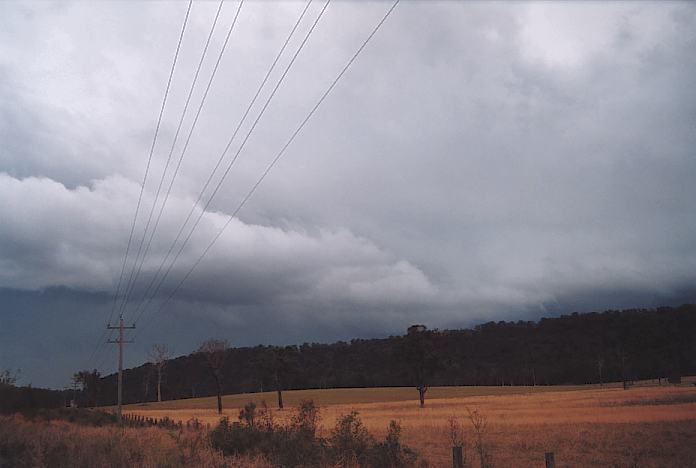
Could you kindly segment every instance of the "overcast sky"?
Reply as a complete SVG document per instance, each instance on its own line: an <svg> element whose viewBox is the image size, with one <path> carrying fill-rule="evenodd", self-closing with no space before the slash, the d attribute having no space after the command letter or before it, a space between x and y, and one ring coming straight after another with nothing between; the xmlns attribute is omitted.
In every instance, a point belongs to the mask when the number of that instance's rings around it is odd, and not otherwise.
<svg viewBox="0 0 696 468"><path fill-rule="evenodd" d="M325 90L392 4L384 2L336 1L327 8L160 289L139 320L136 344L126 346L127 365L139 365L154 342L166 343L175 354L189 353L206 337L228 338L233 345L312 342L400 334L412 323L459 328L490 320L529 319L572 312L694 302L696 271L696 5L689 3L579 3L401 2L172 300L161 306ZM96 346L109 317L158 115L187 6L186 2L0 2L0 368L22 368L22 383L60 387L80 368L115 369L114 345ZM242 7L188 145L125 315L131 322L143 295L265 74L306 3L248 1ZM191 9L152 161L126 271L128 277L218 4L196 1ZM163 183L166 190L238 4L229 0L223 6ZM225 168L324 4L313 1L222 164Z"/></svg>

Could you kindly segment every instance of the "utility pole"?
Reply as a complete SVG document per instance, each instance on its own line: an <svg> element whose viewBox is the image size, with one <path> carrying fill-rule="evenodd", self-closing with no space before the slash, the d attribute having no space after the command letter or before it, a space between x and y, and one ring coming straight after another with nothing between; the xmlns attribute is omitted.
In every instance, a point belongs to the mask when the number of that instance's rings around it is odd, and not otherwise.
<svg viewBox="0 0 696 468"><path fill-rule="evenodd" d="M124 340L124 329L135 329L135 325L129 326L124 326L123 316L119 315L119 322L118 326L107 325L107 329L119 329L118 340L108 340L108 343L113 343L118 344L119 349L118 360L118 384L117 399L118 403L117 416L118 424L122 426L122 379L123 357L123 344L128 343L133 343L132 339L128 341Z"/></svg>

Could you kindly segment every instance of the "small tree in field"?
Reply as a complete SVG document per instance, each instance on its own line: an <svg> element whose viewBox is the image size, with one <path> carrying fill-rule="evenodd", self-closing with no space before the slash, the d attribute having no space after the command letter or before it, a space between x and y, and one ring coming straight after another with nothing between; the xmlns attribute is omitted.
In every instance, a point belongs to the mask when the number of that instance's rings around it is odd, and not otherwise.
<svg viewBox="0 0 696 468"><path fill-rule="evenodd" d="M425 406L425 396L429 387L428 380L432 373L438 366L438 360L431 342L431 332L427 331L424 326L412 326L404 338L399 351L404 365L419 393L419 400L421 409Z"/></svg>
<svg viewBox="0 0 696 468"><path fill-rule="evenodd" d="M166 363L169 358L169 352L167 346L163 344L154 344L149 354L150 359L156 370L157 374L157 401L162 402L161 392L161 388L163 373Z"/></svg>
<svg viewBox="0 0 696 468"><path fill-rule="evenodd" d="M271 379L275 388L277 395L278 409L284 409L282 390L283 391L286 376L292 372L297 367L297 349L291 345L286 347L269 347L259 354L256 364L263 374Z"/></svg>
<svg viewBox="0 0 696 468"><path fill-rule="evenodd" d="M217 405L218 413L222 415L222 383L223 369L229 344L227 340L212 339L205 342L200 346L198 351L204 355L206 364L212 375L216 383Z"/></svg>

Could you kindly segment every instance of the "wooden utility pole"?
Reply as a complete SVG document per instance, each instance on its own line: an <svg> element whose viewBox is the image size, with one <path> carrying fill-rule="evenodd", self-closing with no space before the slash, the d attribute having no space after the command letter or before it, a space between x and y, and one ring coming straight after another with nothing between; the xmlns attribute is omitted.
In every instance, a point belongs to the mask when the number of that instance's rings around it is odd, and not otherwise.
<svg viewBox="0 0 696 468"><path fill-rule="evenodd" d="M118 358L118 382L117 399L118 403L117 416L118 424L122 426L122 379L123 357L123 344L128 343L133 343L132 339L128 341L124 340L124 329L135 329L135 325L129 326L124 326L123 316L119 315L119 322L118 326L107 325L107 329L119 329L118 340L108 340L108 343L113 343L118 344L119 349Z"/></svg>

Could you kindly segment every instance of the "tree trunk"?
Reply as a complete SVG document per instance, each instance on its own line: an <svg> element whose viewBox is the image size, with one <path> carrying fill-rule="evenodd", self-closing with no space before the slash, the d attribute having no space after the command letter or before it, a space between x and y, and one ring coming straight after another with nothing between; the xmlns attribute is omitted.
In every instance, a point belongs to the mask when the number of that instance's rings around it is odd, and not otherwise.
<svg viewBox="0 0 696 468"><path fill-rule="evenodd" d="M275 374L276 387L278 402L278 407L279 409L283 409L284 407L283 403L282 392L278 375L277 371Z"/></svg>
<svg viewBox="0 0 696 468"><path fill-rule="evenodd" d="M419 385L418 388L420 404L420 408L424 408L425 404L425 394L427 390L427 387L423 385Z"/></svg>
<svg viewBox="0 0 696 468"><path fill-rule="evenodd" d="M283 409L284 408L283 401L282 392L280 388L277 389L278 405L279 409Z"/></svg>
<svg viewBox="0 0 696 468"><path fill-rule="evenodd" d="M221 399L222 391L220 379L219 377L216 378L217 390L217 404L218 414L222 414L222 397Z"/></svg>
<svg viewBox="0 0 696 468"><path fill-rule="evenodd" d="M463 446L453 446L452 449L453 464L453 468L464 468L464 461Z"/></svg>
<svg viewBox="0 0 696 468"><path fill-rule="evenodd" d="M158 373L157 392L157 401L160 402L162 401L161 396L161 380L162 376L161 374L161 370L159 370Z"/></svg>

